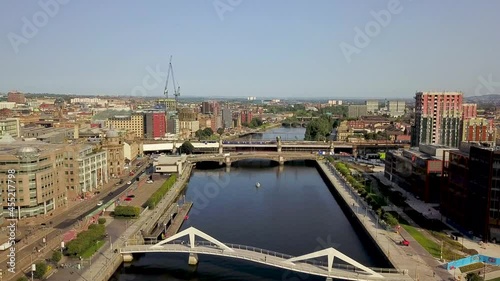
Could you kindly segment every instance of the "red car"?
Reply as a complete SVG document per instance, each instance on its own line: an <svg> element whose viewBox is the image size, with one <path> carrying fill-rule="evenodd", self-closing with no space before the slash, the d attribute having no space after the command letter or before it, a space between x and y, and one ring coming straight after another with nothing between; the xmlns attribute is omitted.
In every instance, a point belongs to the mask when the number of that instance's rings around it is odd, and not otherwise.
<svg viewBox="0 0 500 281"><path fill-rule="evenodd" d="M123 200L128 201L132 201L132 198L131 197L127 197Z"/></svg>
<svg viewBox="0 0 500 281"><path fill-rule="evenodd" d="M401 243L401 245L408 246L409 246L410 242L407 240L405 239L399 243Z"/></svg>

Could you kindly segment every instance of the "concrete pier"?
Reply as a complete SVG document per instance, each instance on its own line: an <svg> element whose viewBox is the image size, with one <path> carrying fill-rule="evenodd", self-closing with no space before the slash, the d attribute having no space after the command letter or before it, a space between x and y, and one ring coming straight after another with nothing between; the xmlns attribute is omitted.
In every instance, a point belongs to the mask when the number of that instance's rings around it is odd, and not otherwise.
<svg viewBox="0 0 500 281"><path fill-rule="evenodd" d="M165 234L165 238L167 238L177 233L182 226L183 222L185 221L188 214L194 203L190 202L185 202L180 208L176 216L173 220L171 224L167 229L166 233Z"/></svg>
<svg viewBox="0 0 500 281"><path fill-rule="evenodd" d="M198 263L198 255L194 253L190 253L189 255L188 264L191 265L197 265Z"/></svg>
<svg viewBox="0 0 500 281"><path fill-rule="evenodd" d="M122 254L123 262L132 262L133 260L133 255L131 254Z"/></svg>

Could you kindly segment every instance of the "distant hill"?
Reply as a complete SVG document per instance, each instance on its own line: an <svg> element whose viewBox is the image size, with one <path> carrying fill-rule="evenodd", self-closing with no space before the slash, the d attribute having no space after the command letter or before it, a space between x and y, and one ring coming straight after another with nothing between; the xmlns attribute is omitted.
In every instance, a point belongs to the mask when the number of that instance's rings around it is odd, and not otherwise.
<svg viewBox="0 0 500 281"><path fill-rule="evenodd" d="M480 104L489 104L497 106L500 106L500 94L489 94L491 95L487 95L475 96L465 97L465 100L468 102Z"/></svg>

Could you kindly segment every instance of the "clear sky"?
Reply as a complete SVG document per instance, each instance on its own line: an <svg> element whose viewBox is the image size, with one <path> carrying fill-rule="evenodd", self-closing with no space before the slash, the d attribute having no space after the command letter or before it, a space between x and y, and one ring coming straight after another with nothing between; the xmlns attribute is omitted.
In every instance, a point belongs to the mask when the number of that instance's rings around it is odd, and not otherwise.
<svg viewBox="0 0 500 281"><path fill-rule="evenodd" d="M398 7L387 8L391 1L329 0L160 0L156 1L114 0L57 0L65 3L45 12L42 3L59 3L54 0L23 1L5 0L0 2L0 92L11 91L86 94L108 94L139 95L144 91L149 95L162 95L166 76L155 79L146 68L167 72L169 56L173 55L175 80L181 87L181 95L212 96L303 97L356 98L411 98L417 90L459 90L469 96L477 94L500 93L500 1L440 0L401 0ZM369 42L355 41L356 27L363 31L369 25ZM391 16L390 20L376 22L372 12L382 11ZM350 46L351 55L345 55L341 46ZM487 87L480 86L490 76L493 82Z"/></svg>

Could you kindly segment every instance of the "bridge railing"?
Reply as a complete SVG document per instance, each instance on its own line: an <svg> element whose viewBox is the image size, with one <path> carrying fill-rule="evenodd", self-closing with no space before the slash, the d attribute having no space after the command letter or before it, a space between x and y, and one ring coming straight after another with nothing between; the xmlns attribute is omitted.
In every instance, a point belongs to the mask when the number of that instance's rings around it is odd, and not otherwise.
<svg viewBox="0 0 500 281"><path fill-rule="evenodd" d="M225 243L223 244L232 249L244 250L262 254L268 256L277 257L285 260L294 258L294 256L260 248L256 247L230 243ZM203 247L210 248L213 250L221 251L225 254L246 259L251 259L247 256L239 255L235 253L224 253L218 245L208 241L195 241L195 247ZM334 263L333 268L361 274L365 271L360 270L354 266L343 263ZM303 264L313 265L314 266L328 268L327 262L311 259L308 260L303 260L295 263L298 265ZM369 267L374 271L379 273L400 274L404 274L404 270L400 270L392 268L379 268ZM187 247L191 247L189 241L183 240L175 240L167 243L169 245L182 245ZM128 246L139 245L154 245L158 243L157 241L146 241L146 243L140 244L128 244ZM205 252L199 248L197 248L197 252ZM213 251L205 251L207 253L213 254ZM272 263L268 260L265 262ZM260 261L258 258L254 260Z"/></svg>

